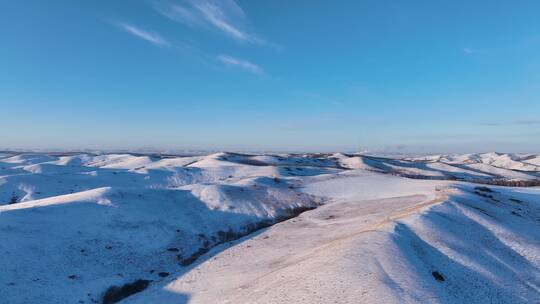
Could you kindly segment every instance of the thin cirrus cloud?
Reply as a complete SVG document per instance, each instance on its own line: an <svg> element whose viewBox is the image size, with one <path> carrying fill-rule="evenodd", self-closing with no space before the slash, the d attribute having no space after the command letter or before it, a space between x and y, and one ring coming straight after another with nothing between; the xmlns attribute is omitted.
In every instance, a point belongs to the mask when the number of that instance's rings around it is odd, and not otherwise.
<svg viewBox="0 0 540 304"><path fill-rule="evenodd" d="M172 2L169 0L152 0L151 5L155 11L169 19L176 22L182 23L190 27L208 27L215 28L225 35L238 41L245 42L272 45L245 30L244 22L247 17L241 7L237 5L234 0L185 0L182 2ZM124 23L118 23L117 25L126 32L141 39L158 46L172 46L167 40L157 33L142 29L132 24ZM260 76L265 74L264 70L256 64L249 61L228 55L221 54L213 57L222 64L227 66L232 67Z"/></svg>
<svg viewBox="0 0 540 304"><path fill-rule="evenodd" d="M217 56L217 59L222 63L228 66L235 67L254 74L259 75L263 75L264 73L263 69L257 65L248 61L230 56L228 55L222 55L224 54Z"/></svg>
<svg viewBox="0 0 540 304"><path fill-rule="evenodd" d="M118 26L125 31L130 34L141 39L158 46L170 46L170 43L164 38L158 34L154 32L147 31L133 25L125 23L119 23Z"/></svg>
<svg viewBox="0 0 540 304"><path fill-rule="evenodd" d="M536 120L532 119L533 120L517 120L510 122L483 122L479 123L480 125L485 126L497 127L500 126L515 125L534 126L540 126L540 120Z"/></svg>
<svg viewBox="0 0 540 304"><path fill-rule="evenodd" d="M176 22L183 23L189 26L198 26L202 25L202 21L198 15L191 9L182 5L165 2L153 2L152 6L158 13L166 17L171 20Z"/></svg>
<svg viewBox="0 0 540 304"><path fill-rule="evenodd" d="M266 44L265 41L248 32L245 28L245 24L246 16L241 7L237 5L235 1L231 0L186 0L181 4L161 1L152 3L153 8L162 15L173 21L183 23L189 26L211 27L232 38L238 41L259 44Z"/></svg>
<svg viewBox="0 0 540 304"><path fill-rule="evenodd" d="M519 120L515 121L516 124L523 125L540 125L540 120Z"/></svg>

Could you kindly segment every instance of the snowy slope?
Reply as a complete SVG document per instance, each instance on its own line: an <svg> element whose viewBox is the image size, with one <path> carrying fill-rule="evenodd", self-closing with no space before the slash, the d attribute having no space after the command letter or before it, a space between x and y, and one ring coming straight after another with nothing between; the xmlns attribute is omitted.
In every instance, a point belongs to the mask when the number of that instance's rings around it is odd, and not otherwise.
<svg viewBox="0 0 540 304"><path fill-rule="evenodd" d="M437 155L413 158L409 158L409 160L424 161L432 161L453 164L475 164L479 163L488 165L499 168L512 170L529 171L536 172L540 171L540 166L538 162L539 157L534 155L507 154L503 153L498 153L490 152L492 153L470 154L463 154Z"/></svg>
<svg viewBox="0 0 540 304"><path fill-rule="evenodd" d="M2 295L11 303L34 303L41 302L70 303L99 301L104 291L112 285L120 285L143 277L152 280L160 281L159 272L175 272L195 254L223 241L245 234L259 227L290 216L299 210L316 207L319 199L295 190L296 177L281 176L279 168L243 165L232 162L216 161L214 154L202 159L159 159L122 155L51 157L21 156L8 158L5 163L19 169L18 173L2 176L0 187L5 203L13 193L19 197L19 203L0 206L0 253L3 257L0 261L0 284L9 286ZM203 163L200 168L193 162Z"/></svg>
<svg viewBox="0 0 540 304"><path fill-rule="evenodd" d="M478 191L464 180L485 183L524 182L532 186L540 180L539 172L533 171L537 155L474 154L401 159L341 154L256 154L222 153L186 157L120 154L77 154L5 153L0 156L0 278L5 303L95 303L101 301L106 290L142 279L149 281L148 289L124 300L144 303L173 299L175 303L188 299L203 303L216 303L216 299L230 299L231 303L301 302L312 303L333 297L349 301L387 299L386 303L403 299L411 303L426 299L446 299L444 303L466 299L455 290L471 290L459 282L449 292L430 276L425 277L426 266L421 255L432 264L442 259L447 267L438 270L453 283L460 280L469 283L483 295L494 297L493 284L510 285L509 290L501 293L500 299L516 301L516 294L524 295L516 303L535 300L531 287L537 283L538 259L538 220L538 191L490 186L496 193ZM258 229L297 215L320 204L324 206L235 242L230 242ZM335 295L340 279L346 286L361 286L351 294ZM476 262L469 252L478 246L488 251ZM248 288L241 287L260 276L268 277ZM293 281L281 279L289 272L298 276ZM522 272L508 273L508 269L527 269ZM366 265L360 274L351 270L359 269ZM436 217L436 223L426 219ZM313 292L323 298L313 298Z"/></svg>
<svg viewBox="0 0 540 304"><path fill-rule="evenodd" d="M344 197L334 188L336 179L307 186L306 191L323 191L329 196L337 195L334 202L303 214L296 219L276 225L256 236L233 243L227 250L209 253L204 262L170 280L155 285L146 291L128 298L122 303L466 303L535 303L540 300L540 234L537 223L540 218L539 190L518 190L507 188L493 188L493 192L485 192L465 184L446 184L442 182L406 181L373 175L363 175L343 180L350 193ZM370 191L363 188L356 192L350 188L363 179L369 186ZM375 191L388 185L392 190L387 197Z"/></svg>

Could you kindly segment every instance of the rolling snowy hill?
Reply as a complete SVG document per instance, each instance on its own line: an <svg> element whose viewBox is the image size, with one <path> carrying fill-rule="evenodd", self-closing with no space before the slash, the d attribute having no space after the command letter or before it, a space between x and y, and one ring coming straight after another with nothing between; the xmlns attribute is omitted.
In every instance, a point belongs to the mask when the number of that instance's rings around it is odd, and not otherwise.
<svg viewBox="0 0 540 304"><path fill-rule="evenodd" d="M185 157L120 154L79 154L3 153L0 157L0 284L5 303L92 303L122 301L141 303L326 303L332 299L340 303L486 303L526 303L540 300L540 189L496 186L540 186L540 157L535 155L485 154L447 155L397 159L360 155L332 154L249 154L227 153ZM297 217L263 230L258 230L315 208Z"/></svg>

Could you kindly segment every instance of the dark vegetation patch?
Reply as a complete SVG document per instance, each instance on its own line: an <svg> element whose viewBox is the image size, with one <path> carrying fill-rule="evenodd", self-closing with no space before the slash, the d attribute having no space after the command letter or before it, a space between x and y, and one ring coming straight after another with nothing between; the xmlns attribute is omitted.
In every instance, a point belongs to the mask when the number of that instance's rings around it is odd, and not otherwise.
<svg viewBox="0 0 540 304"><path fill-rule="evenodd" d="M217 237L220 242L227 242L232 241L242 236L240 233L235 232L231 229L230 229L226 231L221 230L217 232Z"/></svg>
<svg viewBox="0 0 540 304"><path fill-rule="evenodd" d="M278 219L278 221L281 221L299 216L302 213L311 210L315 209L316 207L307 206L303 206L301 207L293 208L286 210L286 216Z"/></svg>
<svg viewBox="0 0 540 304"><path fill-rule="evenodd" d="M475 191L474 194L475 194L482 197L487 198L493 201L498 202L500 201L496 199L493 195L484 193L484 192Z"/></svg>
<svg viewBox="0 0 540 304"><path fill-rule="evenodd" d="M231 229L225 231L223 230L218 231L216 236L212 236L213 245L203 235L199 235L199 239L204 241L203 246L189 256L185 256L182 254L177 254L177 260L180 265L185 267L190 265L196 261L201 256L205 254L213 247L223 243L234 241L261 229L266 228L278 222L296 217L302 213L309 210L315 209L315 207L300 207L288 209L285 213L287 215L277 218L275 221L265 220L255 223L247 224L241 231L235 231ZM169 248L168 251L178 251L178 249L172 250L174 248Z"/></svg>
<svg viewBox="0 0 540 304"><path fill-rule="evenodd" d="M10 196L9 204L15 204L19 202L19 198L16 194L15 196L15 193L12 193L11 198Z"/></svg>
<svg viewBox="0 0 540 304"><path fill-rule="evenodd" d="M385 173L395 175L412 179L433 180L447 180L464 181L477 184L481 184L498 186L515 187L535 187L540 186L540 179L530 180L508 180L503 178L497 179L488 179L466 178L451 175L447 175L444 177L422 175L420 174L411 174L407 172L400 170L395 169L391 170L384 168L376 168ZM351 169L349 168L341 167L340 169ZM371 170L374 171L379 171L377 170Z"/></svg>
<svg viewBox="0 0 540 304"><path fill-rule="evenodd" d="M432 274L433 278L438 281L441 282L445 281L445 279L441 273L437 271L433 271Z"/></svg>
<svg viewBox="0 0 540 304"><path fill-rule="evenodd" d="M209 251L209 248L202 247L197 251L193 253L188 257L184 258L181 254L177 255L177 258L180 265L185 267L188 266L197 260L197 258L198 258L203 255Z"/></svg>
<svg viewBox="0 0 540 304"><path fill-rule="evenodd" d="M472 180L471 182L481 183L486 184L502 186L515 187L531 187L540 186L540 179L532 180L525 180L517 181L513 180L511 181L503 179L500 179L496 180L484 180L478 181Z"/></svg>
<svg viewBox="0 0 540 304"><path fill-rule="evenodd" d="M269 227L273 224L271 221L261 221L257 223L251 223L247 225L245 231L242 236L243 236L256 231L262 229Z"/></svg>
<svg viewBox="0 0 540 304"><path fill-rule="evenodd" d="M521 214L517 213L519 212L513 211L512 210L511 214L519 217L522 217Z"/></svg>
<svg viewBox="0 0 540 304"><path fill-rule="evenodd" d="M480 186L473 188L477 191L485 192L490 193L495 192L492 189L484 186Z"/></svg>
<svg viewBox="0 0 540 304"><path fill-rule="evenodd" d="M102 300L102 304L109 304L116 303L125 298L129 296L142 291L147 288L151 281L147 280L140 279L133 282L125 284L122 286L112 286L107 289L104 294Z"/></svg>
<svg viewBox="0 0 540 304"><path fill-rule="evenodd" d="M488 216L493 217L492 215L491 215L485 210L481 208L473 206L469 206L472 208Z"/></svg>

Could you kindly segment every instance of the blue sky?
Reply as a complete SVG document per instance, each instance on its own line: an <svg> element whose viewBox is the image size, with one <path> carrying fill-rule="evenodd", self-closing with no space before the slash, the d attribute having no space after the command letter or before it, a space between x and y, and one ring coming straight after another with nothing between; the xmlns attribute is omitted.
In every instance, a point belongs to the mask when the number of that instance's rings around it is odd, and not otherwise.
<svg viewBox="0 0 540 304"><path fill-rule="evenodd" d="M454 152L477 151L540 152L540 1L360 1L194 1L121 1L25 0L4 2L0 15L0 106L4 114L0 122L0 148L65 148L132 149L146 147L165 149L354 151L363 149L411 152Z"/></svg>

